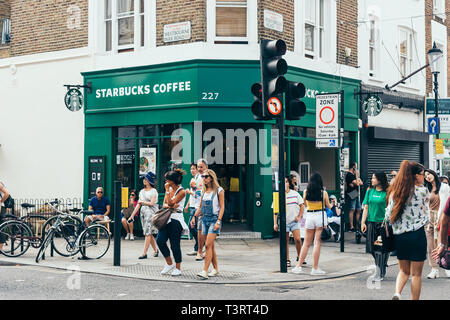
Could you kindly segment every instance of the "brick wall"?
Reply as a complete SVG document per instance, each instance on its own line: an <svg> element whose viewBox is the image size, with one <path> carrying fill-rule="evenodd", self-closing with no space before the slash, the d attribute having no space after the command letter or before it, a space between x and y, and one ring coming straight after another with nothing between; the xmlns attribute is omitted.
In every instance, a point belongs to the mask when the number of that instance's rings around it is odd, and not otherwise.
<svg viewBox="0 0 450 320"><path fill-rule="evenodd" d="M206 42L206 0L191 0L187 1L183 0L156 0L156 17L157 21L156 25L157 31L157 46L161 46L175 44L179 44L195 42ZM185 22L186 21L191 21L191 39L187 40L165 43L163 41L163 35L164 25L181 22Z"/></svg>
<svg viewBox="0 0 450 320"><path fill-rule="evenodd" d="M16 56L71 49L88 46L88 0L11 0L11 55ZM75 23L78 21L70 18L76 17L76 12L79 12L79 24ZM71 12L68 12L69 7L75 10ZM69 25L68 22L74 22Z"/></svg>
<svg viewBox="0 0 450 320"><path fill-rule="evenodd" d="M285 41L287 46L287 50L294 51L294 0L259 0L258 3L258 38L261 39L276 40L281 39ZM283 17L283 32L280 32L270 29L264 27L264 9L272 11L282 15Z"/></svg>
<svg viewBox="0 0 450 320"><path fill-rule="evenodd" d="M347 64L354 67L358 67L358 26L357 22L358 18L358 0L339 0L336 2L337 12L337 53L336 62L340 64ZM347 47L351 49L351 55L348 59L348 63L346 63L345 48Z"/></svg>

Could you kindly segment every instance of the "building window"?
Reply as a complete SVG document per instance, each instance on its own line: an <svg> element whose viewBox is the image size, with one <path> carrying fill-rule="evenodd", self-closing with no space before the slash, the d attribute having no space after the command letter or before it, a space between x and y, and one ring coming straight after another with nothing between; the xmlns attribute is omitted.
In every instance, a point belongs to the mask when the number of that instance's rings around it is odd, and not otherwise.
<svg viewBox="0 0 450 320"><path fill-rule="evenodd" d="M305 56L309 58L313 58L317 57L322 58L323 56L324 32L324 0L306 0L305 5L305 22L304 26L305 36Z"/></svg>
<svg viewBox="0 0 450 320"><path fill-rule="evenodd" d="M411 30L400 28L399 33L399 49L400 67L400 71L402 78L410 74L413 67L413 42L414 40L413 33Z"/></svg>
<svg viewBox="0 0 450 320"><path fill-rule="evenodd" d="M247 38L248 34L247 29L247 20L248 14L247 1L237 0L231 0L227 1L216 1L215 14L216 19L215 34L215 42L247 42Z"/></svg>
<svg viewBox="0 0 450 320"><path fill-rule="evenodd" d="M444 21L445 21L446 15L445 4L445 0L433 0L433 14L438 17Z"/></svg>
<svg viewBox="0 0 450 320"><path fill-rule="evenodd" d="M378 31L378 22L376 18L372 16L370 16L369 21L369 74L370 76L374 76L378 67L378 40L379 36Z"/></svg>
<svg viewBox="0 0 450 320"><path fill-rule="evenodd" d="M5 45L9 43L10 41L10 32L11 28L10 23L10 19L0 19L0 33L1 31L0 43L1 45Z"/></svg>
<svg viewBox="0 0 450 320"><path fill-rule="evenodd" d="M105 51L122 52L134 51L136 48L145 46L145 0L104 0L104 7L105 35Z"/></svg>

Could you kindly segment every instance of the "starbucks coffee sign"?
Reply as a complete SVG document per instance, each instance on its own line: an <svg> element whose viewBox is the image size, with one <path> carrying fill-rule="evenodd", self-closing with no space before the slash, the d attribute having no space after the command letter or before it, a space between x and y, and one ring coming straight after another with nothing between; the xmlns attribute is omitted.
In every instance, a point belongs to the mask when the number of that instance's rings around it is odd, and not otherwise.
<svg viewBox="0 0 450 320"><path fill-rule="evenodd" d="M65 104L68 109L73 112L78 111L82 108L83 104L83 96L80 90L76 89L69 89L65 96Z"/></svg>
<svg viewBox="0 0 450 320"><path fill-rule="evenodd" d="M373 95L370 95L363 103L363 108L365 112L368 116L376 116L380 114L382 110L383 106L382 100L377 96Z"/></svg>

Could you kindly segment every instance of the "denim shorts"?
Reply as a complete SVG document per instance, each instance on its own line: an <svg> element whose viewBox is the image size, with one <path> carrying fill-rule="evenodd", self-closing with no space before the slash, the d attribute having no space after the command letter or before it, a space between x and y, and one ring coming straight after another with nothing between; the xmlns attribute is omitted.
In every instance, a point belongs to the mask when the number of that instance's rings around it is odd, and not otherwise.
<svg viewBox="0 0 450 320"><path fill-rule="evenodd" d="M202 234L204 235L211 234L215 234L219 235L220 234L221 226L221 222L219 228L216 230L214 230L214 227L216 223L218 218L217 216L213 217L205 217L205 215L202 219Z"/></svg>
<svg viewBox="0 0 450 320"><path fill-rule="evenodd" d="M286 232L291 232L295 230L300 230L300 222L295 222L295 219L294 221L288 224L286 224Z"/></svg>
<svg viewBox="0 0 450 320"><path fill-rule="evenodd" d="M349 206L349 210L359 210L361 209L361 205L359 199L359 197L357 197L352 200L348 197L347 201L348 201Z"/></svg>

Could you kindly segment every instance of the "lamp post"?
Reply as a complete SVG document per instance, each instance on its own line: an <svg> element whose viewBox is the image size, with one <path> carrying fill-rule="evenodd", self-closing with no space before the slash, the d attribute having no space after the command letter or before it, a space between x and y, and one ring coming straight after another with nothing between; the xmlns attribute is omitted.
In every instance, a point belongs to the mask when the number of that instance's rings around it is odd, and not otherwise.
<svg viewBox="0 0 450 320"><path fill-rule="evenodd" d="M438 60L442 57L443 53L439 48L437 48L436 44L434 41L432 49L429 50L427 54L428 55L428 59L431 72L433 76L433 89L434 93L435 109L435 116L437 119L439 125L438 104L438 76L439 72L438 67ZM436 135L436 139L439 139L439 131ZM440 130L440 125L439 128Z"/></svg>

